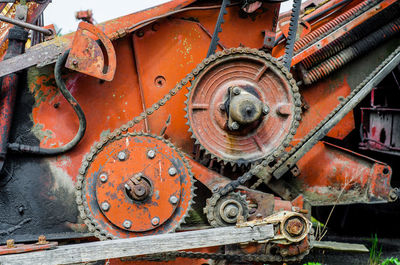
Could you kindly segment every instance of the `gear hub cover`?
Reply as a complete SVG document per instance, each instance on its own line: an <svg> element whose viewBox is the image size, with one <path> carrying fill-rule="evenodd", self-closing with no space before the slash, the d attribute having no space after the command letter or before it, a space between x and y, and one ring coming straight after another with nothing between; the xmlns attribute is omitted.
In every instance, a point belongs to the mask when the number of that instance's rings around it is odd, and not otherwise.
<svg viewBox="0 0 400 265"><path fill-rule="evenodd" d="M139 133L122 135L109 142L98 151L92 162L88 165L82 187L81 197L85 207L81 213L81 217L88 217L92 221L89 227L95 227L100 234L104 234L111 238L122 238L170 232L175 230L185 219L192 201L192 194L193 180L185 158L173 145L160 137Z"/></svg>
<svg viewBox="0 0 400 265"><path fill-rule="evenodd" d="M278 156L290 142L301 120L300 97L296 83L292 76L282 65L269 55L255 49L237 48L219 52L205 60L198 66L199 70L190 88L186 105L187 118L191 133L197 144L214 158L227 162L239 164L247 164L269 157Z"/></svg>

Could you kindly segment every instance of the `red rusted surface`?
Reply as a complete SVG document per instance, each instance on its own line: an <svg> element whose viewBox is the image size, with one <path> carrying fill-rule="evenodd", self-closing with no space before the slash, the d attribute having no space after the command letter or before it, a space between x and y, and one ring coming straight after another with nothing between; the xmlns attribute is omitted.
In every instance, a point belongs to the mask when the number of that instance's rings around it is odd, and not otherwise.
<svg viewBox="0 0 400 265"><path fill-rule="evenodd" d="M271 64L255 56L245 55L235 55L230 58L207 65L192 85L187 104L187 110L188 118L193 134L203 148L216 157L239 163L254 162L270 154L280 146L289 133L294 117L294 98L291 92L291 88L279 70ZM225 106L228 99L229 90L234 87L239 88L256 96L264 106L268 106L269 112L254 123L247 125L246 129L232 131L227 125L229 110L221 109L221 105ZM231 104L234 99L230 98Z"/></svg>
<svg viewBox="0 0 400 265"><path fill-rule="evenodd" d="M95 157L86 175L86 184L84 188L85 197L88 204L88 209L104 230L118 238L122 238L170 232L177 226L187 213L192 197L191 189L193 184L188 170L184 165L178 153L164 142L148 136L138 136L132 137L128 136L109 144L103 148L102 152ZM125 184L136 174L141 174L141 178L145 179L151 185L151 191L147 198L140 200L133 199L129 194ZM171 173L171 169L175 169L175 173ZM121 160L121 151L124 155ZM103 207L106 202L107 207Z"/></svg>
<svg viewBox="0 0 400 265"><path fill-rule="evenodd" d="M310 56L314 54L348 32L382 11L396 3L396 0L384 0L377 5L376 8L372 8L357 17L346 24L346 26L338 29L319 41L308 47L299 53L294 55L292 61L292 66L297 64L305 59ZM315 33L314 37L306 36L306 38L298 40L296 47L302 47L303 43L308 42L320 34ZM326 29L322 29L322 26L326 27L326 23L320 23L312 25L312 32L319 32ZM284 51L284 46L277 46L273 51L273 56L281 56ZM309 15L304 17L303 19L307 19L307 18L314 14L312 13ZM324 6L324 8L329 8L329 5ZM355 4L358 1L354 1ZM327 2L329 3L333 1Z"/></svg>
<svg viewBox="0 0 400 265"><path fill-rule="evenodd" d="M83 10L81 11L77 11L75 14L75 18L79 20L85 21L86 22L92 24L94 23L93 14L92 10Z"/></svg>
<svg viewBox="0 0 400 265"><path fill-rule="evenodd" d="M91 24L85 22L81 22L75 35L71 50L66 63L66 67L68 68L103 80L110 81L114 78L116 67L116 56L114 48L111 42L103 32L97 27ZM93 35L97 37L101 42L101 44L97 44L96 39L93 39Z"/></svg>
<svg viewBox="0 0 400 265"><path fill-rule="evenodd" d="M346 78L342 79L332 80L329 79L325 80L321 80L318 84L314 84L301 91L302 98L302 102L304 105L302 116L302 120L297 130L294 140L296 142L300 140L319 123L340 103L340 99L346 97L350 94L351 90ZM348 113L327 135L327 136L339 139L342 139L348 135L355 127L353 111Z"/></svg>
<svg viewBox="0 0 400 265"><path fill-rule="evenodd" d="M44 250L52 249L58 246L58 242L47 242L44 244L38 244L40 243L32 244L15 244L13 245L15 246L10 248L6 246L0 246L0 255L15 254L28 252Z"/></svg>
<svg viewBox="0 0 400 265"><path fill-rule="evenodd" d="M389 200L391 172L391 168L387 165L343 148L324 142L319 142L297 163L301 173L297 180L294 188L304 194L305 199L313 205L323 205L380 202L385 202Z"/></svg>

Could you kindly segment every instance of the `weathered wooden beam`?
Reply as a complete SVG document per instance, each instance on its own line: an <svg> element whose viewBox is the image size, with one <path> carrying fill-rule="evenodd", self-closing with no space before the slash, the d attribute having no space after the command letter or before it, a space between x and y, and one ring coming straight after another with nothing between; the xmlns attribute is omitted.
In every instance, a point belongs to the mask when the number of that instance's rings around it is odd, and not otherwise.
<svg viewBox="0 0 400 265"><path fill-rule="evenodd" d="M322 241L314 241L312 242L313 248L315 248L326 249L338 251L357 252L367 253L369 252L368 248L364 247L366 246L362 244L346 243L342 242Z"/></svg>
<svg viewBox="0 0 400 265"><path fill-rule="evenodd" d="M77 244L75 245L61 246L57 249L44 251L12 255L0 256L0 265L18 265L22 264L29 265L39 265L44 264L49 265L78 263L109 259L152 254L198 248L249 242L268 239L274 237L273 225L261 225L263 226L247 227L241 228L231 227L217 228L193 231L158 235L124 239Z"/></svg>

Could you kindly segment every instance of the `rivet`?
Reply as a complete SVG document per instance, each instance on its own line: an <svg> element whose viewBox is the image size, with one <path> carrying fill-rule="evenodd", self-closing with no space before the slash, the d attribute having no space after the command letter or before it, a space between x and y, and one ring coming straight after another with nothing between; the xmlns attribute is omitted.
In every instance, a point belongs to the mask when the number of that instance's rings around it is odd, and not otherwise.
<svg viewBox="0 0 400 265"><path fill-rule="evenodd" d="M121 161L125 161L127 157L126 153L122 151L118 153L118 159Z"/></svg>
<svg viewBox="0 0 400 265"><path fill-rule="evenodd" d="M170 167L168 170L169 175L171 176L175 176L177 173L177 171L175 167Z"/></svg>
<svg viewBox="0 0 400 265"><path fill-rule="evenodd" d="M151 221L152 225L155 226L159 224L160 220L158 217L154 217Z"/></svg>
<svg viewBox="0 0 400 265"><path fill-rule="evenodd" d="M155 156L155 151L154 150L150 150L147 152L147 156L149 159L153 159Z"/></svg>
<svg viewBox="0 0 400 265"><path fill-rule="evenodd" d="M132 223L130 220L126 220L123 222L123 226L127 229L129 229L131 227Z"/></svg>
<svg viewBox="0 0 400 265"><path fill-rule="evenodd" d="M178 202L178 198L175 196L171 196L169 200L170 203L172 204L176 204Z"/></svg>
<svg viewBox="0 0 400 265"><path fill-rule="evenodd" d="M108 211L110 208L110 204L107 202L103 202L101 205L102 210L104 211Z"/></svg>
<svg viewBox="0 0 400 265"><path fill-rule="evenodd" d="M107 182L108 178L107 174L105 173L101 173L103 174L100 174L99 178L102 183L103 183Z"/></svg>

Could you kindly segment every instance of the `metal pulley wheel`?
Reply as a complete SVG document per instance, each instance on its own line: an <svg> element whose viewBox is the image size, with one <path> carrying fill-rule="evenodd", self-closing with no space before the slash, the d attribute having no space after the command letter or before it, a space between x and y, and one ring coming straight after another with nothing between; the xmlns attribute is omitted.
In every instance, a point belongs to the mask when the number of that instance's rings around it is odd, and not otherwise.
<svg viewBox="0 0 400 265"><path fill-rule="evenodd" d="M300 97L296 83L292 76L283 66L268 54L254 49L238 48L219 52L203 61L198 67L199 71L192 84L187 95L186 108L188 122L192 136L202 149L213 158L234 164L246 164L270 157L277 157L289 144L301 120Z"/></svg>

